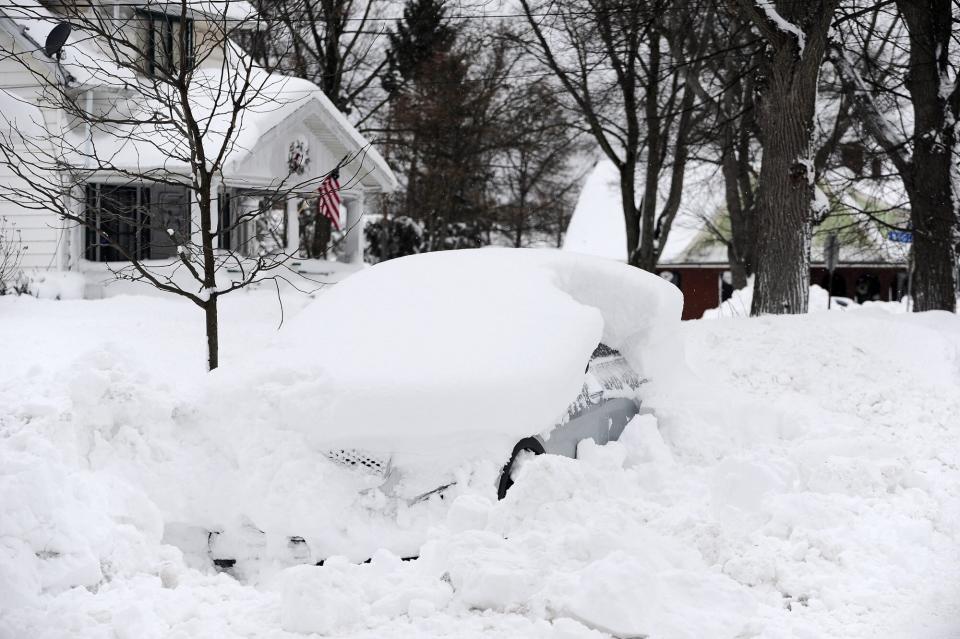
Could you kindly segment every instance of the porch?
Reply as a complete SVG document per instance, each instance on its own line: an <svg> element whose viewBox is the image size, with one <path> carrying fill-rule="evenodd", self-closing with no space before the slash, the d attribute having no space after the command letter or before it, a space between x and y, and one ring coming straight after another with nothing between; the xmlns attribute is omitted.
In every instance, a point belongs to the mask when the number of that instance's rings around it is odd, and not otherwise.
<svg viewBox="0 0 960 639"><path fill-rule="evenodd" d="M231 259L217 273L218 287L225 287L242 278L258 258L282 260L285 266L276 274L304 290L316 289L321 283L336 282L362 267L364 251L364 217L369 202L376 201L362 189L353 188L341 191L339 231L317 212L317 192L292 192L279 197L271 190L220 186L214 208L216 214L213 223L215 254ZM178 245L201 243L199 204L190 201L191 192L185 187L179 188L168 185L118 183L109 179L87 184L84 194L74 194L74 206L95 223L62 228L61 263L64 269L84 275L84 298L98 298L122 294L148 294L156 290L148 284L117 277L117 273L133 273L126 253L158 275L170 279L189 290L197 286L178 256ZM305 222L316 229L325 224L331 231L321 243L306 232ZM97 237L100 229L110 233L119 248Z"/></svg>

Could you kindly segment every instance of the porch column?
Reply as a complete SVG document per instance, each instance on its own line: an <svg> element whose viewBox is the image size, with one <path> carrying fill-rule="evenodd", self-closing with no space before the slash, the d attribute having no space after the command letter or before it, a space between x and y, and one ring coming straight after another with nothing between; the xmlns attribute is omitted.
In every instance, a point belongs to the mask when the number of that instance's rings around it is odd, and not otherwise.
<svg viewBox="0 0 960 639"><path fill-rule="evenodd" d="M200 213L200 206L196 191L189 189L188 196L190 211L190 232L191 242L199 248L202 244L201 224Z"/></svg>
<svg viewBox="0 0 960 639"><path fill-rule="evenodd" d="M345 232L343 262L359 265L363 263L364 246L363 223L363 216L365 205L364 191L360 190L353 198L346 200L346 220L344 226Z"/></svg>
<svg viewBox="0 0 960 639"><path fill-rule="evenodd" d="M211 233L215 234L219 231L220 225L220 202L222 186L222 181L214 176L211 181ZM213 242L214 249L220 248L220 242L218 237L214 237Z"/></svg>
<svg viewBox="0 0 960 639"><path fill-rule="evenodd" d="M59 229L58 246L56 256L56 266L57 270L69 270L71 264L73 237L72 227L74 223L61 219ZM70 189L66 189L64 195L64 208L72 212L76 212L75 203L75 199Z"/></svg>
<svg viewBox="0 0 960 639"><path fill-rule="evenodd" d="M298 206L300 198L291 193L287 195L286 202L286 252L295 259L299 257L299 243L300 245Z"/></svg>
<svg viewBox="0 0 960 639"><path fill-rule="evenodd" d="M85 227L80 223L63 220L64 229L63 233L66 239L66 270L80 270L80 260L85 257L86 241ZM86 200L84 196L85 192L82 187L72 187L66 196L68 199L67 206L72 213L82 219L85 214Z"/></svg>

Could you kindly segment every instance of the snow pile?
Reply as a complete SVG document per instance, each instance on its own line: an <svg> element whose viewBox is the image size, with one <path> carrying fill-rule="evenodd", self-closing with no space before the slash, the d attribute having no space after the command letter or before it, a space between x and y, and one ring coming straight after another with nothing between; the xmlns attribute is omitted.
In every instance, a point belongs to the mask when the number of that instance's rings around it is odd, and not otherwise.
<svg viewBox="0 0 960 639"><path fill-rule="evenodd" d="M646 500L640 476L650 462L626 461L642 455L642 448L615 443L602 449L589 443L580 463L563 457L545 456L529 460L512 495L500 503L475 495L462 495L453 502L445 525L433 531L434 538L422 547L419 561L407 563L381 552L370 565L353 565L340 560L320 566L289 569L284 576L282 624L288 630L334 634L383 624L385 620L404 615L413 618L448 611L490 610L503 614L532 614L539 618L575 620L579 625L619 636L698 637L734 637L756 605L744 586L710 569L696 551L675 542L668 535L648 530L638 522L656 512L656 505ZM592 516L586 521L575 514L589 509ZM706 610L699 602L710 598L715 604ZM579 523L567 531L571 518ZM635 445L641 438L629 437Z"/></svg>
<svg viewBox="0 0 960 639"><path fill-rule="evenodd" d="M98 466L110 466L115 460L103 457L109 447L96 445L107 439L120 446L144 446L143 434L134 427L136 413L149 412L160 398L157 392L139 385L111 367L110 356L95 359L92 367L81 366L70 372L84 374L63 386L78 398L111 399L114 406L77 401L49 389L46 378L36 373L20 378L14 387L7 381L0 392L3 406L15 406L15 411L5 413L5 437L0 474L0 540L0 601L15 603L29 602L42 592L57 593L80 586L96 589L103 581L132 576L166 561L180 558L177 549L159 545L164 525L159 509L139 485L114 480L114 474ZM16 394L28 400L16 402ZM84 418L80 424L73 417Z"/></svg>
<svg viewBox="0 0 960 639"><path fill-rule="evenodd" d="M195 309L178 301L136 297L56 302L25 297L0 297L0 574L0 638L299 638L310 632L343 637L527 637L563 639L645 636L653 638L956 637L960 630L960 454L960 320L951 314L833 313L683 323L684 361L656 361L664 371L644 386L644 403L657 414L635 417L618 442L602 447L583 442L577 460L547 456L525 460L505 501L495 500L493 462L451 468L461 480L447 496L410 507L369 489L375 481L332 464L304 430L253 410L263 388L245 387L223 398L221 380L204 388L201 319ZM240 370L263 362L258 353L277 353L275 297L264 291L223 300L223 366ZM240 562L228 574L215 572L206 548L212 530L243 533L231 542ZM588 294L562 268L533 257L536 268L556 290ZM274 393L309 381L320 366L273 379ZM629 323L609 314L611 337L629 337ZM287 298L289 330L304 302ZM562 295L550 293L553 309L567 308ZM468 338L462 334L447 342L452 352ZM241 402L246 415L216 401ZM289 538L304 536L308 550Z"/></svg>
<svg viewBox="0 0 960 639"><path fill-rule="evenodd" d="M839 299L835 297L828 309L828 292L823 288L817 285L810 285L808 304L808 313L818 313L830 311L848 311L869 308L894 313L901 313L906 311L906 302L878 302L872 301L861 304L857 304L848 298ZM706 310L701 319L713 319L739 317L749 317L754 289L752 276L745 288L734 290L730 298L722 302L718 307Z"/></svg>

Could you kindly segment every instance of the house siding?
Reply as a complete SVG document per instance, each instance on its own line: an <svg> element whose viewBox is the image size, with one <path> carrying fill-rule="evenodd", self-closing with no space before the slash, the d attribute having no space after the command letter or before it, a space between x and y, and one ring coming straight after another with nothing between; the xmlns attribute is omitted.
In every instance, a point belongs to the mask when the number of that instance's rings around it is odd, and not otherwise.
<svg viewBox="0 0 960 639"><path fill-rule="evenodd" d="M54 212L34 210L7 200L0 200L0 217L4 217L19 237L23 248L21 266L25 268L55 268L59 266L58 258L62 223ZM28 104L38 105L38 90L36 78L19 62L11 58L5 58L0 61L0 84L7 93ZM7 165L0 163L0 186L23 188L24 184ZM55 114L37 109L37 117L45 119L48 130L56 130ZM3 48L7 50L18 50L11 36L5 32L0 32ZM15 151L27 152L21 144ZM49 72L39 67L38 71Z"/></svg>

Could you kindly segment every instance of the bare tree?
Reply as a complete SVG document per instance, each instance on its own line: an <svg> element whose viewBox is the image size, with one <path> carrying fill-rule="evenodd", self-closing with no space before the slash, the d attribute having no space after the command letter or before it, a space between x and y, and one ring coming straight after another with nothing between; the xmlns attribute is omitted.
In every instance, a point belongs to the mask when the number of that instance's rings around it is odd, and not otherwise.
<svg viewBox="0 0 960 639"><path fill-rule="evenodd" d="M755 75L761 47L748 22L735 12L711 13L701 30L675 30L670 34L671 48L678 59L700 56L701 60L685 67L685 77L710 116L703 124L697 159L717 165L723 182L728 223L717 224L714 211L702 211L699 216L706 230L727 247L733 286L738 289L747 286L747 279L753 272L753 257L756 241L756 161L758 144L754 109Z"/></svg>
<svg viewBox="0 0 960 639"><path fill-rule="evenodd" d="M811 0L807 3L788 0L731 0L732 9L751 22L761 35L766 48L761 59L756 111L763 152L759 183L755 264L756 276L751 314L805 313L808 303L811 221L815 174L812 141L819 73L828 42L828 34L838 0Z"/></svg>
<svg viewBox="0 0 960 639"><path fill-rule="evenodd" d="M291 164L289 173L260 189L258 201L241 206L231 218L221 215L227 205L220 188L226 164L251 151L243 130L246 118L290 107L306 96L285 94L283 81L259 68L232 40L259 31L259 17L242 13L242 5L190 1L142 3L135 12L129 5L103 5L81 1L59 3L56 16L39 5L19 7L17 17L49 29L53 22L69 22L74 32L61 59L42 58L41 48L0 52L19 62L33 80L32 92L9 94L54 116L29 128L9 126L0 131L0 157L16 178L0 188L0 197L25 208L56 213L65 224L83 228L87 257L106 262L117 278L149 283L157 289L188 299L204 312L209 369L219 366L218 298L260 280L285 277L286 252L269 239L270 232L251 232L277 214L276 204L292 192L316 188L300 179L302 167ZM193 214L180 217L164 205L172 201L189 206ZM238 271L223 282L228 266ZM198 15L203 15L202 25L193 26Z"/></svg>
<svg viewBox="0 0 960 639"><path fill-rule="evenodd" d="M654 270L680 205L691 134L697 121L694 87L686 81L685 62L671 57L667 36L697 27L690 3L659 0L640 2L629 0L520 0L530 31L530 51L551 71L570 99L569 107L580 115L583 125L618 170L629 263L648 270ZM662 209L658 202L662 177L669 181L669 190ZM637 202L637 178L643 173L642 198ZM700 55L694 54L692 64L699 64Z"/></svg>
<svg viewBox="0 0 960 639"><path fill-rule="evenodd" d="M245 34L243 39L259 64L268 69L310 80L318 85L338 109L351 116L359 129L364 130L371 125L371 120L386 103L386 95L380 89L378 80L387 63L382 46L386 38L381 19L382 0L258 0L256 4L262 21L262 28L255 34Z"/></svg>
<svg viewBox="0 0 960 639"><path fill-rule="evenodd" d="M573 210L575 190L582 178L572 167L573 156L582 149L582 133L569 120L569 115L559 102L554 89L540 78L533 82L523 82L512 90L510 98L510 118L502 123L501 135L504 140L503 148L496 154L497 174L495 184L502 200L496 218L496 231L514 247L550 244L561 247L563 234Z"/></svg>
<svg viewBox="0 0 960 639"><path fill-rule="evenodd" d="M909 202L913 242L914 278L912 289L916 310L956 310L956 250L958 219L958 199L951 181L957 179L958 153L957 119L960 115L960 64L957 60L957 25L960 21L960 4L946 0L922 3L908 2L884 3L854 10L843 27L846 45L837 44L830 53L845 92L859 116L864 129L889 160L901 180ZM891 107L898 117L891 118L886 111Z"/></svg>

